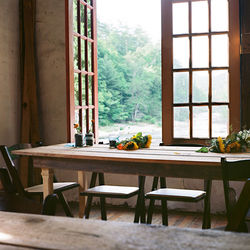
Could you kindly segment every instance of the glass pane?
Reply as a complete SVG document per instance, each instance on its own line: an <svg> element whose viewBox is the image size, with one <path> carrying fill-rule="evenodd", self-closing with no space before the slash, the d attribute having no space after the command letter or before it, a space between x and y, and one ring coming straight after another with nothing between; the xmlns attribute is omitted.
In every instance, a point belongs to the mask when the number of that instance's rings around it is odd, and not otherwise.
<svg viewBox="0 0 250 250"><path fill-rule="evenodd" d="M86 105L86 83L85 85L86 81L86 76L84 75L82 75L82 105Z"/></svg>
<svg viewBox="0 0 250 250"><path fill-rule="evenodd" d="M92 9L91 11L88 7L87 9L87 13L88 21L88 36L89 38L93 38L92 33Z"/></svg>
<svg viewBox="0 0 250 250"><path fill-rule="evenodd" d="M82 39L81 40L81 64L82 70L85 70L85 45L86 41Z"/></svg>
<svg viewBox="0 0 250 250"><path fill-rule="evenodd" d="M193 77L192 96L192 101L196 103L201 102L208 102L209 88L209 75L208 71L196 71L194 72L193 73Z"/></svg>
<svg viewBox="0 0 250 250"><path fill-rule="evenodd" d="M221 137L225 137L228 135L229 129L229 110L228 106L213 106L212 109L212 137L216 137L220 136Z"/></svg>
<svg viewBox="0 0 250 250"><path fill-rule="evenodd" d="M206 1L199 1L197 2L192 2L192 33L197 33L208 32L208 2Z"/></svg>
<svg viewBox="0 0 250 250"><path fill-rule="evenodd" d="M173 65L174 69L185 68L189 68L189 38L183 37L185 38L173 38Z"/></svg>
<svg viewBox="0 0 250 250"><path fill-rule="evenodd" d="M75 106L78 106L79 104L79 83L80 75L76 73L74 73L74 92Z"/></svg>
<svg viewBox="0 0 250 250"><path fill-rule="evenodd" d="M88 44L88 72L93 72L92 61L92 44L90 41Z"/></svg>
<svg viewBox="0 0 250 250"><path fill-rule="evenodd" d="M213 71L212 72L212 102L228 102L229 100L229 75L228 70L215 70Z"/></svg>
<svg viewBox="0 0 250 250"><path fill-rule="evenodd" d="M77 69L78 69L78 39L77 37L73 37L73 50L74 56L73 54L74 58L74 68Z"/></svg>
<svg viewBox="0 0 250 250"><path fill-rule="evenodd" d="M77 4L78 0L73 0L73 30L74 32L78 32L77 27Z"/></svg>
<svg viewBox="0 0 250 250"><path fill-rule="evenodd" d="M80 11L81 15L80 13L81 17L81 26L80 24L81 28L81 34L84 35L85 35L85 7L82 3L80 7Z"/></svg>
<svg viewBox="0 0 250 250"><path fill-rule="evenodd" d="M188 3L175 3L177 4L173 4L173 34L181 34L188 33L189 22L188 13Z"/></svg>
<svg viewBox="0 0 250 250"><path fill-rule="evenodd" d="M195 68L204 68L208 67L208 62L209 62L208 58L209 53L208 40L208 36L199 36L197 37L193 37L192 40L192 67Z"/></svg>
<svg viewBox="0 0 250 250"><path fill-rule="evenodd" d="M89 100L89 105L93 105L92 96L92 91L93 87L92 89L93 83L93 77L91 76L89 76L89 90L88 88L89 92L88 95L89 93L89 98L88 96Z"/></svg>
<svg viewBox="0 0 250 250"><path fill-rule="evenodd" d="M229 46L228 35L213 35L212 38L212 66L215 67L227 67L229 64Z"/></svg>
<svg viewBox="0 0 250 250"><path fill-rule="evenodd" d="M174 107L174 138L190 138L190 130L189 113L189 108L187 107Z"/></svg>
<svg viewBox="0 0 250 250"><path fill-rule="evenodd" d="M79 110L77 110L79 109L75 110L75 123L78 123L79 125L79 118L80 114L79 116Z"/></svg>
<svg viewBox="0 0 250 250"><path fill-rule="evenodd" d="M89 111L89 132L93 132L93 111L91 108Z"/></svg>
<svg viewBox="0 0 250 250"><path fill-rule="evenodd" d="M92 6L93 4L92 5L92 0L87 0L87 3Z"/></svg>
<svg viewBox="0 0 250 250"><path fill-rule="evenodd" d="M83 109L82 114L82 132L84 135L87 131L86 132L87 128L86 130L87 124L87 120L86 119L87 115L86 117L87 112L88 111Z"/></svg>
<svg viewBox="0 0 250 250"><path fill-rule="evenodd" d="M203 107L193 107L193 137L198 138L208 138L209 136L209 110L207 106Z"/></svg>
<svg viewBox="0 0 250 250"><path fill-rule="evenodd" d="M227 31L229 30L229 26L228 22L229 20L229 13L228 0L211 0L211 27L212 31Z"/></svg>
<svg viewBox="0 0 250 250"><path fill-rule="evenodd" d="M178 73L174 73L174 103L188 103L189 101L189 73L187 72L180 72Z"/></svg>

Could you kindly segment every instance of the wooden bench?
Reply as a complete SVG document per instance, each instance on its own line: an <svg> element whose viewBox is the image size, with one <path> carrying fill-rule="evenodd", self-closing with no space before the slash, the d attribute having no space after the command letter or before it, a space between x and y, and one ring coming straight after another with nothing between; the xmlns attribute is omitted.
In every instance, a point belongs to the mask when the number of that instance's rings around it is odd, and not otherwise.
<svg viewBox="0 0 250 250"><path fill-rule="evenodd" d="M195 229L188 229L140 224L93 220L84 220L76 218L60 217L0 212L0 223L1 227L0 234L0 248L15 249L68 249L89 249L87 250L106 249L200 249L249 249L250 243L250 239L249 234Z"/></svg>

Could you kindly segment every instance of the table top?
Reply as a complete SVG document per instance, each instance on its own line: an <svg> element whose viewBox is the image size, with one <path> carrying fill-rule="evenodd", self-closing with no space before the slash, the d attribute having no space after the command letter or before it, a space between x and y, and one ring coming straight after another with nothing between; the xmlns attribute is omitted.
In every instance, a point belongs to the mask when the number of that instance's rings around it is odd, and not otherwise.
<svg viewBox="0 0 250 250"><path fill-rule="evenodd" d="M1 226L0 237L0 249L72 249L81 249L92 250L101 249L105 250L109 249L141 249L145 250L154 249L184 249L201 249L250 249L250 239L249 234L228 232L212 230L190 229L152 225L116 222L96 220L87 220L75 218L23 214L0 212L0 222Z"/></svg>
<svg viewBox="0 0 250 250"><path fill-rule="evenodd" d="M136 150L129 151L114 149L110 149L108 145L96 145L79 148L67 146L69 144L58 144L60 145L55 145L32 148L13 151L13 154L37 157L77 159L84 159L89 160L93 159L103 161L103 160L128 162L155 163L184 164L190 165L190 162L199 165L207 165L205 164L219 166L222 157L225 157L229 160L239 160L250 159L250 153L235 153L225 154L208 152L210 153L202 153L194 152L200 147L188 147L166 146L157 146Z"/></svg>

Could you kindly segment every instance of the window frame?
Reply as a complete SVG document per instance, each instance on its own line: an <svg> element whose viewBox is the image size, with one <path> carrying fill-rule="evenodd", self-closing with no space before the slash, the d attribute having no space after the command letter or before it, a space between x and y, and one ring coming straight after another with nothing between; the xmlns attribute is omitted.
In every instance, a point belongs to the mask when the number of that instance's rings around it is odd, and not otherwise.
<svg viewBox="0 0 250 250"><path fill-rule="evenodd" d="M188 139L180 138L174 138L173 132L174 128L173 111L173 45L172 36L173 38L172 29L172 3L180 3L184 2L201 1L199 0L162 0L162 6L161 10L162 14L162 139L164 145L174 144L189 143L205 144L208 139L198 138L192 138ZM240 121L240 96L241 98L240 89L240 39L239 16L239 4L237 0L228 0L229 4L229 73L229 123L233 128L235 130L239 130L241 126ZM211 90L208 97L211 101ZM192 128L191 123L190 125L190 131ZM211 111L210 113L210 120L211 118Z"/></svg>
<svg viewBox="0 0 250 250"><path fill-rule="evenodd" d="M75 132L74 127L76 110L79 110L80 127L83 128L82 133L87 133L90 131L94 133L95 142L98 142L98 83L97 60L97 34L96 11L96 0L77 0L79 6L77 10L78 14L77 20L78 32L74 32L73 27L73 0L65 0L65 26L66 54L66 80L67 102L67 140L70 142L74 141L74 136ZM80 80L84 77L86 78L85 85L86 103L82 103L82 100L79 101L79 105L75 105L74 76L75 73L79 74ZM77 69L74 68L74 47L73 38L77 36L78 42L78 60L81 60L81 45L81 41L84 40L85 46L85 67L84 71L80 61ZM81 34L80 19L80 5L85 5L85 16L84 18L85 28L84 34ZM91 20L91 37L88 37L88 18L86 14L88 8L92 11ZM92 100L90 105L88 96L89 92L89 76L92 77ZM90 41L92 49L91 54L91 61L89 62L88 56L88 44ZM84 125L82 117L86 113L86 122ZM87 69L90 62L92 68L91 72ZM82 81L79 81L79 89L82 88ZM83 97L80 89L79 100ZM92 112L92 119L90 120L89 112Z"/></svg>

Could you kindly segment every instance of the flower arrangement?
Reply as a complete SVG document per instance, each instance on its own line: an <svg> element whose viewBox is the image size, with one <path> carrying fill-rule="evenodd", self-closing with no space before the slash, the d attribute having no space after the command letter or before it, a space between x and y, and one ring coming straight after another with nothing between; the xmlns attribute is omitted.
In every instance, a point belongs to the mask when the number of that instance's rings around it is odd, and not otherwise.
<svg viewBox="0 0 250 250"><path fill-rule="evenodd" d="M138 133L129 139L126 139L116 144L116 148L120 150L136 150L140 148L149 148L151 144L152 138L152 136L150 135L143 136L141 132Z"/></svg>
<svg viewBox="0 0 250 250"><path fill-rule="evenodd" d="M243 152L247 151L247 148L250 148L250 130L244 130L237 132L233 132L230 134L224 139L220 137L216 139L212 139L211 144L211 146L207 148L205 147L201 148L196 152L208 152L208 151L220 153L230 153Z"/></svg>
<svg viewBox="0 0 250 250"><path fill-rule="evenodd" d="M81 134L81 128L77 122L75 125L74 123L74 129L76 129L77 134Z"/></svg>

